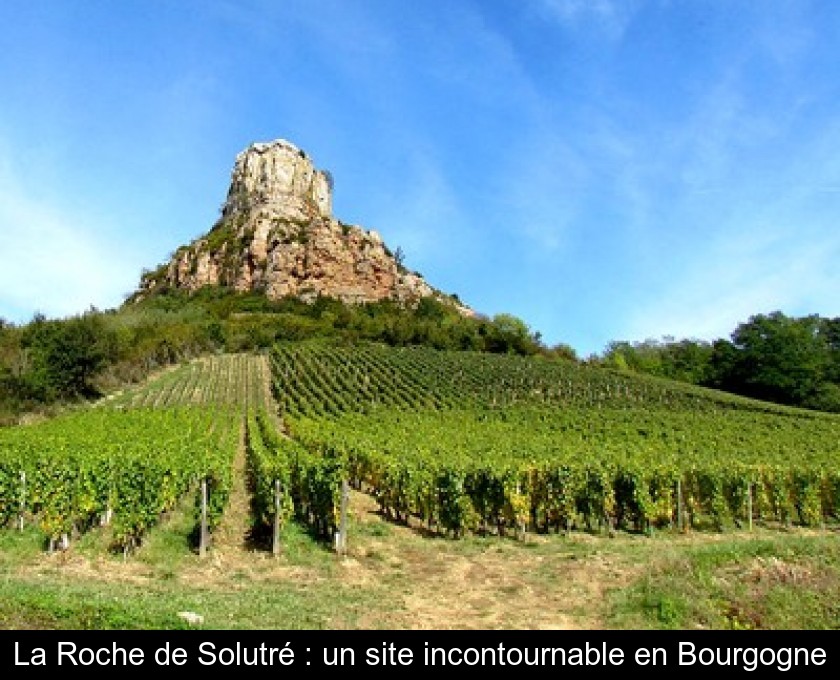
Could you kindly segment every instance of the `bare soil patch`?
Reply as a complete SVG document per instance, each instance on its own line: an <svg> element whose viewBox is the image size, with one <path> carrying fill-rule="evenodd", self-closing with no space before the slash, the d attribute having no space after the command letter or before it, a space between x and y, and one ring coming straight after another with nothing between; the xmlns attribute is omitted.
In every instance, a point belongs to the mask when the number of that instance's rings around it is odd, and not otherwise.
<svg viewBox="0 0 840 680"><path fill-rule="evenodd" d="M546 554L551 538L529 535L525 541L537 545L532 549L513 539L490 538L477 550L464 551L458 540L424 537L417 529L389 523L387 536L377 537L366 529L384 523L371 496L354 492L351 499L352 517L362 536L351 541L345 578L360 585L388 581L392 583L397 606L392 611L371 613L368 626L421 629L500 629L544 629L597 628L603 624L592 602L602 602L606 590L627 585L639 569L599 555L587 561L570 560L567 556ZM586 541L590 536L568 539Z"/></svg>

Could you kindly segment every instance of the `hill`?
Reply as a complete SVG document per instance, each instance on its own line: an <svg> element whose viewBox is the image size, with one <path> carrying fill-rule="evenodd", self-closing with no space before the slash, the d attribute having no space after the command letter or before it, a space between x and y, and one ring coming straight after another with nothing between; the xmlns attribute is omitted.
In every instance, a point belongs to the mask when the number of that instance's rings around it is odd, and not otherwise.
<svg viewBox="0 0 840 680"><path fill-rule="evenodd" d="M207 234L176 250L169 262L143 274L139 290L132 297L137 301L169 289L197 290L206 286L223 286L239 292L260 292L270 300L294 297L310 302L322 295L352 304L390 300L413 306L421 299L431 297L454 306L462 313L470 315L472 310L432 287L418 274L403 267L401 251L390 250L377 232L341 222L331 215L333 180L329 172L316 169L307 154L288 141L279 139L269 142L253 144L236 156L230 186L218 221Z"/></svg>
<svg viewBox="0 0 840 680"><path fill-rule="evenodd" d="M840 573L834 536L840 499L836 444L840 431L837 416L779 407L667 381L535 358L318 341L279 344L270 355L215 356L192 361L86 409L37 425L0 430L0 502L8 528L0 531L0 571L3 575L0 623L17 627L184 627L177 611L199 612L209 628L356 628L703 627L824 627L832 622ZM338 530L344 536L337 559L328 551ZM754 585L747 593L738 585L746 578Z"/></svg>
<svg viewBox="0 0 840 680"><path fill-rule="evenodd" d="M548 349L523 321L504 313L488 319L431 287L371 232L341 223L331 216L331 178L288 141L251 145L238 156L222 216L213 228L142 279L141 288L118 310L94 310L62 321L37 317L25 326L0 325L0 405L15 415L36 405L108 398L43 422L0 430L0 543L12 552L4 563L3 599L19 609L0 608L0 621L54 626L57 605L33 603L33 581L54 593L55 559L80 563L82 572L113 573L117 584L93 591L83 576L74 586L97 606L93 618L71 609L69 619L99 626L125 623L126 612L138 612L142 625L178 626L160 603L136 605L136 581L147 586L159 578L207 582L207 556L225 568L208 575L222 591L244 586L271 602L269 612L236 607L246 621L228 622L232 602L225 595L209 597L213 626L338 624L371 628L383 619L411 628L418 620L468 628L474 616L485 625L619 625L628 620L654 625L747 626L823 625L831 619L840 570L834 562L805 586L814 599L812 609L768 608L736 592L708 593L705 574L693 586L704 607L688 604L670 581L661 585L653 619L639 590L673 566L631 540L641 536L677 552L693 533L735 532L727 544L754 556L753 538L761 536L761 556L786 550L799 560L783 569L816 569L812 546L834 556L825 539L840 519L839 419L831 416L578 362L567 348ZM414 568L439 569L443 559L478 571L492 564L504 580L528 592L525 616L510 613L504 597L475 584L443 580L468 596L493 601L494 618L469 607L447 615L417 606L431 596L451 603L436 579L397 579L409 595L379 587L366 590L365 608L338 620L318 604L317 615L299 617L309 598L286 589L280 598L262 586L315 562L319 578L336 578L324 561L332 548L346 566L360 563L371 580L383 581L406 545ZM615 603L588 619L564 610L552 591L562 587L556 573L542 581L514 575L526 565L540 573L557 555L576 556L583 540L607 537L620 541L618 580L637 603L623 620ZM126 564L151 563L154 569L138 578L114 566L114 554ZM405 608L404 617L382 619L381 601ZM131 598L126 608L100 602L103 592ZM456 537L466 548L441 548L431 540ZM657 563L656 573L632 565L640 555ZM595 598L613 589L588 585L585 591ZM561 611L539 614L545 600ZM505 541L535 549L533 558ZM507 553L503 566L487 555ZM779 530L797 533L794 539L778 538ZM38 582L47 559L49 579ZM583 551L594 570L596 553ZM276 566L259 565L271 553Z"/></svg>

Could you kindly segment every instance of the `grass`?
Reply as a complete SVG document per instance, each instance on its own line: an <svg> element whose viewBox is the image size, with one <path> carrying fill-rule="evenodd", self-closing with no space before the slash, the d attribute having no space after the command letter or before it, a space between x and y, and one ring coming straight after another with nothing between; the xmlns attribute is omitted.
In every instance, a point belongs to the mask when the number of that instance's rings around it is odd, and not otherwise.
<svg viewBox="0 0 840 680"><path fill-rule="evenodd" d="M840 628L840 544L835 533L799 530L784 531L758 528L753 532L675 534L662 531L651 537L620 533L614 537L587 535L529 535L523 540L473 536L459 540L426 537L419 530L384 521L370 498L354 492L351 499L349 555L342 559L294 523L283 528L283 553L275 559L266 549L226 545L212 548L203 561L187 544L194 516L188 502L152 531L140 549L126 560L108 551L107 528L96 528L75 542L66 553L46 554L37 528L0 530L0 627L8 629L173 629L190 627L178 612L195 612L203 617L202 627L216 629L608 629L712 628L819 629Z"/></svg>
<svg viewBox="0 0 840 680"><path fill-rule="evenodd" d="M610 624L622 628L655 628L774 629L840 629L840 548L836 535L799 532L777 532L761 532L755 536L740 534L722 537L717 543L679 547L666 545L655 563L630 587L614 595Z"/></svg>

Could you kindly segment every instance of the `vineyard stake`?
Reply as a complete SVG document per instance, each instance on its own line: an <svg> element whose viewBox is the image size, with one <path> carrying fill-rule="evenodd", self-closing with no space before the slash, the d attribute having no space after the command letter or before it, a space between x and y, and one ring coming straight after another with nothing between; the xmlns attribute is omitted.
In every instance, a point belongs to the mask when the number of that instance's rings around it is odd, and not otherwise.
<svg viewBox="0 0 840 680"><path fill-rule="evenodd" d="M274 503L275 507L273 534L272 552L275 557L280 554L280 513L281 501L280 480L276 478L275 483Z"/></svg>
<svg viewBox="0 0 840 680"><path fill-rule="evenodd" d="M748 530L751 532L753 529L753 513L752 492L753 484L749 482L748 487L747 502L748 524Z"/></svg>
<svg viewBox="0 0 840 680"><path fill-rule="evenodd" d="M347 538L347 507L349 499L349 490L347 480L342 480L340 512L340 526L336 542L336 550L342 556L346 554Z"/></svg>
<svg viewBox="0 0 840 680"><path fill-rule="evenodd" d="M200 535L199 554L202 558L206 556L207 542L207 482L206 478L203 478L201 484L201 518Z"/></svg>
<svg viewBox="0 0 840 680"><path fill-rule="evenodd" d="M677 527L678 531L682 531L683 527L682 506L682 496L681 481L678 477L677 484Z"/></svg>
<svg viewBox="0 0 840 680"><path fill-rule="evenodd" d="M21 489L19 513L19 530L23 532L24 526L24 519L26 495L26 476L25 471L21 471L20 475L21 485Z"/></svg>

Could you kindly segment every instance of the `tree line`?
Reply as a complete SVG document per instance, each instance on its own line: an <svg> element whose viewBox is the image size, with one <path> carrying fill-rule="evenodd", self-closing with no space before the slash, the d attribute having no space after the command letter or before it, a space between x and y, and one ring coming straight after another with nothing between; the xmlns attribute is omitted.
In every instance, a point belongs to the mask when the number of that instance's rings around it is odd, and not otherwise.
<svg viewBox="0 0 840 680"><path fill-rule="evenodd" d="M278 341L329 337L351 342L369 340L396 346L420 345L441 349L503 353L577 361L576 351L563 343L549 348L525 322L510 314L467 317L445 302L427 297L413 307L387 301L352 306L324 296L307 303L293 297L274 301L256 293L237 293L221 287L207 287L195 293L173 290L103 312L94 308L75 316L54 320L37 313L30 322L18 325L0 319L0 425L16 422L22 413L42 410L54 404L93 398L140 380L159 368L209 352L239 352L266 349ZM589 364L620 370L649 374L780 403L840 413L840 318L790 317L778 312L756 315L738 326L729 338L712 341L667 338L639 342L617 341L610 343L602 355L590 357Z"/></svg>
<svg viewBox="0 0 840 680"><path fill-rule="evenodd" d="M602 356L593 358L593 363L617 369L650 374L783 404L840 413L840 318L826 318L816 315L792 317L775 310L768 314L757 314L737 326L728 339L718 339L711 342L693 339L677 340L671 337L640 342L615 341L609 344Z"/></svg>
<svg viewBox="0 0 840 680"><path fill-rule="evenodd" d="M319 337L332 337L348 341L371 340L394 346L421 345L437 348L519 354L574 355L567 347L550 351L521 319L509 314L467 317L445 302L427 297L412 307L388 301L353 306L322 296L309 304L295 298L273 301L260 294L236 293L228 289L208 287L192 294L174 289L139 302L128 302L120 308L102 311L92 308L80 315L54 320L37 313L29 323L17 325L0 320L0 424L15 422L20 414L64 402L88 399L141 379L161 367L209 352L239 352L265 349L282 340L301 340Z"/></svg>

